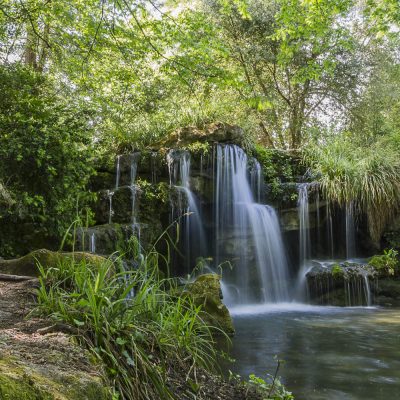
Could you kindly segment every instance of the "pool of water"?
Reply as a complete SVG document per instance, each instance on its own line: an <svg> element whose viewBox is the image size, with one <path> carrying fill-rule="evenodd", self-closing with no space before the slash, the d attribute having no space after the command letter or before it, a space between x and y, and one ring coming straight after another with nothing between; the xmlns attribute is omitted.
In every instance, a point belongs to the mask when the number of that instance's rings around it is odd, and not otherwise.
<svg viewBox="0 0 400 400"><path fill-rule="evenodd" d="M236 335L233 339L230 355L237 361L233 364L223 366L244 377L252 373L262 377L267 373L273 374L277 364L275 356L284 361L278 374L297 400L387 400L400 399L400 309L319 307L296 304L279 304L281 305L237 307L230 310L234 320Z"/></svg>

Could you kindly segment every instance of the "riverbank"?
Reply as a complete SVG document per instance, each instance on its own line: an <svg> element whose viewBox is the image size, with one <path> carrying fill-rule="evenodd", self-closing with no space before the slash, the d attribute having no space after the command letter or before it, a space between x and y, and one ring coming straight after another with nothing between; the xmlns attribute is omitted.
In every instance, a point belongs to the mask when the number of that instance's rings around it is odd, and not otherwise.
<svg viewBox="0 0 400 400"><path fill-rule="evenodd" d="M36 294L39 283L36 278L23 278L13 275L2 275L0 282L0 398L16 400L34 399L39 400L49 399L76 400L105 400L111 398L109 389L110 383L104 371L105 366L98 362L94 364L93 355L78 345L73 336L80 333L76 329L64 324L56 324L50 319L33 317L30 313L36 304ZM180 364L166 361L165 386L169 388L174 398L180 400L187 400L195 398L201 400L257 400L261 398L255 391L235 382L229 382L220 377L201 368L191 369L191 364L188 359ZM149 354L149 358L157 356Z"/></svg>

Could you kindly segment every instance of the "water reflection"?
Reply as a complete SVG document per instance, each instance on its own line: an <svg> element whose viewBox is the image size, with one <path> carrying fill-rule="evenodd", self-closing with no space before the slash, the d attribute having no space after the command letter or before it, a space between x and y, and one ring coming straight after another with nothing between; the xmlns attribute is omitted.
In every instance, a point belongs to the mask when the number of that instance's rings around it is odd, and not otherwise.
<svg viewBox="0 0 400 400"><path fill-rule="evenodd" d="M297 400L361 400L400 399L400 310L388 310L373 308L352 308L318 307L285 304L267 308L232 309L237 334L233 340L231 356L238 361L234 364L226 367L246 378L251 373L261 376L274 372L276 366L275 355L280 359L286 360L279 374L295 395Z"/></svg>

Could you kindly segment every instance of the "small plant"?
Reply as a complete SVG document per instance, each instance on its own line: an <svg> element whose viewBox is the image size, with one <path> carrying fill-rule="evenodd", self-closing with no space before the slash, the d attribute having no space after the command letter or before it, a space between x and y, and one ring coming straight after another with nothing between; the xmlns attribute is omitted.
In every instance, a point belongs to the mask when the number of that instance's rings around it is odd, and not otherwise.
<svg viewBox="0 0 400 400"><path fill-rule="evenodd" d="M271 399L276 400L293 400L294 398L291 392L287 391L285 387L275 375L273 376L267 373L267 377L265 380L252 374L249 377L249 386L256 388L257 392L261 394L263 400L267 400Z"/></svg>
<svg viewBox="0 0 400 400"><path fill-rule="evenodd" d="M209 143L205 142L204 143L197 141L186 146L186 149L195 154L199 154L206 155L210 152L211 147Z"/></svg>
<svg viewBox="0 0 400 400"><path fill-rule="evenodd" d="M377 270L379 274L383 275L394 276L398 272L400 267L400 263L398 259L398 251L391 249L385 249L383 255L376 255L372 257L369 261L369 265L373 266Z"/></svg>
<svg viewBox="0 0 400 400"><path fill-rule="evenodd" d="M332 270L331 270L333 278L340 278L344 276L344 271L342 267L338 264L335 264L332 268Z"/></svg>
<svg viewBox="0 0 400 400"><path fill-rule="evenodd" d="M238 374L236 374L229 370L229 380L239 385L243 385L248 388L254 389L258 395L263 400L294 400L294 397L291 392L287 391L284 385L280 381L278 377L278 373L283 360L277 360L277 366L274 375L267 374L265 379L259 377L254 374L249 374L249 381L243 381L242 377Z"/></svg>

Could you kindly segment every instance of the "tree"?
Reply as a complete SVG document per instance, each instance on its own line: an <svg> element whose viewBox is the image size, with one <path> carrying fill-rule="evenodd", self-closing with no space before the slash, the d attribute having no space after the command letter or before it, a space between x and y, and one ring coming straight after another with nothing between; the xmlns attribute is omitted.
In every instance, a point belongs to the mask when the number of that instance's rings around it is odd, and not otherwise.
<svg viewBox="0 0 400 400"><path fill-rule="evenodd" d="M226 70L228 76L235 75L226 83L236 89L240 97L257 116L266 143L270 146L296 149L302 146L307 140L305 129L317 114L323 113L333 102L338 103L343 100L342 89L351 90L356 86L355 59L351 56L355 46L346 19L350 11L352 3L348 0L335 1L331 0L317 1L283 0L273 3L262 0L249 0L246 14L233 10L229 13L225 13L218 2L211 2L206 9L207 14L214 16L214 24L221 26L220 39L228 50Z"/></svg>

